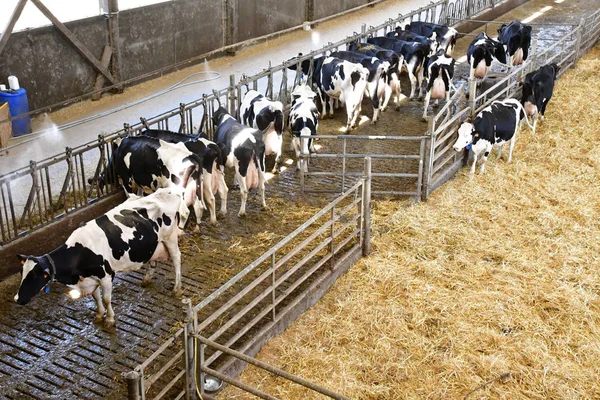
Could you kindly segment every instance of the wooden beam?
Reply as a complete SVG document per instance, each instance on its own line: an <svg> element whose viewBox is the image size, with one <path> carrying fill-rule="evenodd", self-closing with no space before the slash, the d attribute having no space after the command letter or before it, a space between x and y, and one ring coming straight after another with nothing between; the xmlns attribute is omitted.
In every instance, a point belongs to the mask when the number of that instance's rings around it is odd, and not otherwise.
<svg viewBox="0 0 600 400"><path fill-rule="evenodd" d="M89 62L113 84L118 84L118 82L112 75L85 46L67 27L63 24L42 4L40 0L31 0L38 9L43 13L76 48Z"/></svg>
<svg viewBox="0 0 600 400"><path fill-rule="evenodd" d="M1 54L8 40L11 35L15 25L19 18L28 0L20 0L15 8L11 17L9 20L4 32L1 33L0 40L0 54Z"/></svg>
<svg viewBox="0 0 600 400"><path fill-rule="evenodd" d="M113 48L109 46L105 46L101 60L101 64L106 68L108 68L113 52ZM94 91L100 90L104 85L105 81L105 76L99 73L96 80L93 90ZM101 91L92 95L91 100L95 101L99 100L102 95Z"/></svg>

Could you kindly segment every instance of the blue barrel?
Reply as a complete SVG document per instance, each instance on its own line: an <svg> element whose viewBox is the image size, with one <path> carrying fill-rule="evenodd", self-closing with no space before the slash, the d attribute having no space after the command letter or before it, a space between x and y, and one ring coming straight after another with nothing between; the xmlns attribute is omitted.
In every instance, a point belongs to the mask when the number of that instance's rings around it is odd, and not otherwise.
<svg viewBox="0 0 600 400"><path fill-rule="evenodd" d="M26 89L21 88L15 91L0 91L0 103L8 102L9 106L9 110L11 117L30 112L29 111ZM26 116L13 120L12 123L13 136L19 136L32 133L30 116Z"/></svg>

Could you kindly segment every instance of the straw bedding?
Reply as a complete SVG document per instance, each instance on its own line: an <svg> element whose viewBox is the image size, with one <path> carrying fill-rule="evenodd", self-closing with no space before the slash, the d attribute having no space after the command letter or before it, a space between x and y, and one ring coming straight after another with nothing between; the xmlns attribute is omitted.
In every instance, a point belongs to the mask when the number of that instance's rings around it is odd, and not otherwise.
<svg viewBox="0 0 600 400"><path fill-rule="evenodd" d="M467 168L433 195L429 202L409 205L391 201L376 201L373 212L373 252L337 281L324 298L281 335L266 345L257 358L356 399L453 398L545 399L600 398L600 197L598 192L600 176L600 109L596 102L600 95L600 49L599 45L558 81L548 111L535 136L526 127L520 132L512 164L489 157L486 174L469 177ZM247 368L241 380L282 399L311 399L319 397L294 384L277 379L253 368ZM231 387L220 398L242 399L251 397Z"/></svg>

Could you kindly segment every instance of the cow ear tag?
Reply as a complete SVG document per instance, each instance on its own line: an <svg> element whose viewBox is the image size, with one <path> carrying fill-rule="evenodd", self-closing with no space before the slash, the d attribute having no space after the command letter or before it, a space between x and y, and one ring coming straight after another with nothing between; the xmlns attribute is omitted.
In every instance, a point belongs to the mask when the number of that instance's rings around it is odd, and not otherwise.
<svg viewBox="0 0 600 400"><path fill-rule="evenodd" d="M471 144L467 145L466 148L467 150L471 150L472 146Z"/></svg>
<svg viewBox="0 0 600 400"><path fill-rule="evenodd" d="M475 135L475 137L479 137L479 133L475 133L474 137Z"/></svg>
<svg viewBox="0 0 600 400"><path fill-rule="evenodd" d="M49 293L50 291L50 286L48 285L46 285L44 289L45 294L46 293Z"/></svg>
<svg viewBox="0 0 600 400"><path fill-rule="evenodd" d="M48 274L46 273L43 274L44 279L48 278Z"/></svg>

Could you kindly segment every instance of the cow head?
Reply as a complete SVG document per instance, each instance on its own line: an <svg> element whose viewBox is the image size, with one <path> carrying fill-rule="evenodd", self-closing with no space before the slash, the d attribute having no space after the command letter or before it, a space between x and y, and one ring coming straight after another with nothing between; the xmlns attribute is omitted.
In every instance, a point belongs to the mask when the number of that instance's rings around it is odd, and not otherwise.
<svg viewBox="0 0 600 400"><path fill-rule="evenodd" d="M498 41L494 41L491 39L489 39L493 41L493 54L496 59L501 63L503 64L507 64L508 62L507 49L505 45Z"/></svg>
<svg viewBox="0 0 600 400"><path fill-rule="evenodd" d="M299 64L303 74L308 75L310 67L310 61L309 59L307 60L303 60L300 64L296 63L289 66L288 65L288 69L293 70L297 70ZM292 61L303 56L303 54L299 52L298 56L293 58L287 61Z"/></svg>
<svg viewBox="0 0 600 400"><path fill-rule="evenodd" d="M458 152L462 150L468 146L473 143L474 137L478 134L475 133L473 124L468 122L464 122L458 129L458 137L455 143L454 142L453 149Z"/></svg>
<svg viewBox="0 0 600 400"><path fill-rule="evenodd" d="M29 303L34 296L45 288L52 278L52 268L47 258L43 256L41 257L27 256L19 254L17 256L22 264L22 277L20 286L18 292L14 297L15 302L21 305L25 305Z"/></svg>
<svg viewBox="0 0 600 400"><path fill-rule="evenodd" d="M311 89L309 85L305 84L303 84L298 86L293 90L291 94L292 98L292 103L295 103L298 99L303 98L304 98L315 101L314 100L316 97L316 93Z"/></svg>
<svg viewBox="0 0 600 400"><path fill-rule="evenodd" d="M218 127L222 121L223 117L227 115L229 115L227 111L224 107L220 106L214 113L212 118L212 122L215 127Z"/></svg>
<svg viewBox="0 0 600 400"><path fill-rule="evenodd" d="M272 102L266 107L261 110L256 117L256 124L264 133L272 123L275 131L278 135L281 135L283 130L283 104L278 101L276 102Z"/></svg>
<svg viewBox="0 0 600 400"><path fill-rule="evenodd" d="M558 73L560 70L560 65L559 67L556 63L552 63L547 66L551 67L554 71L554 80L558 79L557 78Z"/></svg>

